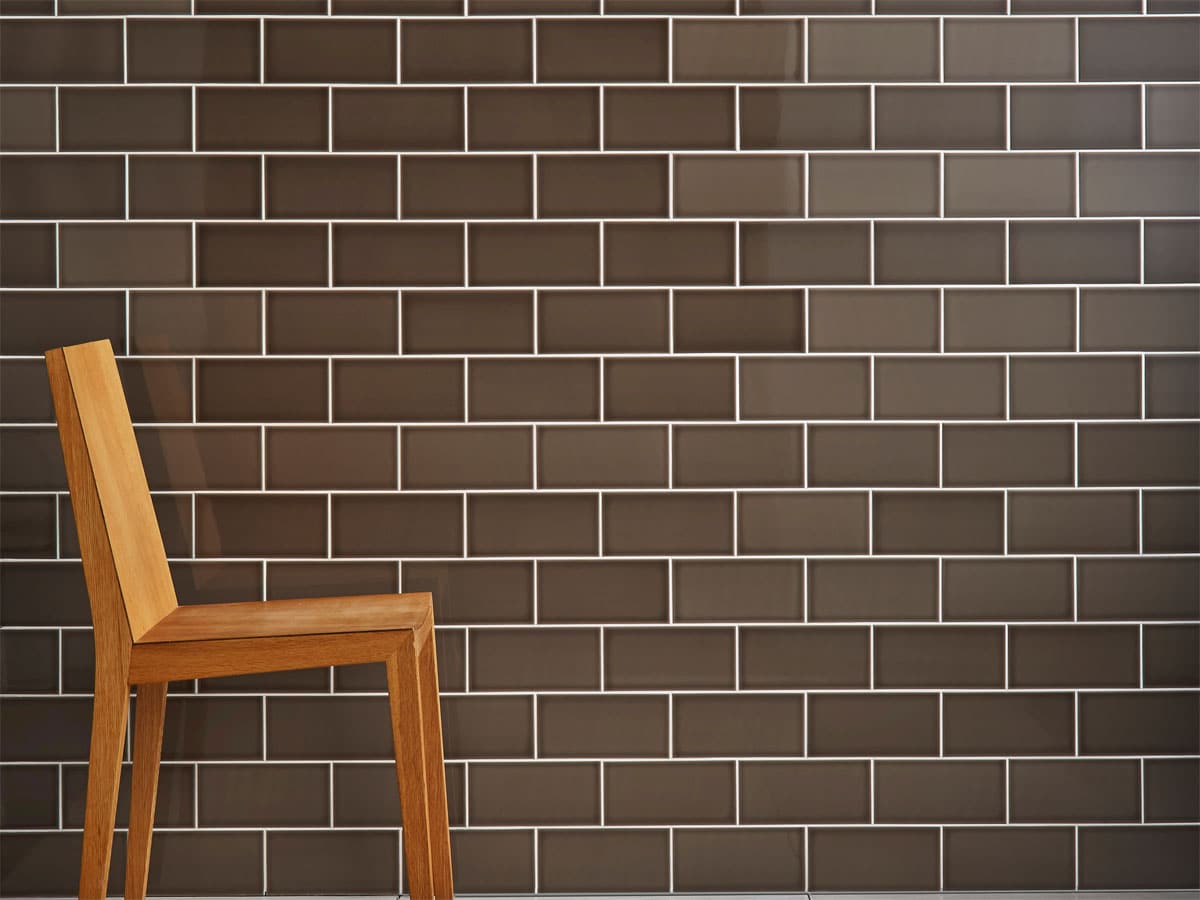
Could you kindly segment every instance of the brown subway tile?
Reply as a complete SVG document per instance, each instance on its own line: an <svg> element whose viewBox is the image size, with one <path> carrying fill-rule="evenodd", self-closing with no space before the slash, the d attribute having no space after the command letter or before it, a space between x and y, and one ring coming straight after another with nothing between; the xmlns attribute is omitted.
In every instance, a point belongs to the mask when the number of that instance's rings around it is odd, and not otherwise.
<svg viewBox="0 0 1200 900"><path fill-rule="evenodd" d="M818 82L841 82L936 81L939 77L939 23L932 19L891 20L819 19L808 23L809 40L808 80Z"/></svg>
<svg viewBox="0 0 1200 900"><path fill-rule="evenodd" d="M332 92L332 117L333 149L340 151L415 150L455 150L464 148L463 91L456 88L334 88Z"/></svg>
<svg viewBox="0 0 1200 900"><path fill-rule="evenodd" d="M865 149L870 147L870 97L867 87L753 87L740 89L740 129L743 149Z"/></svg>
<svg viewBox="0 0 1200 900"><path fill-rule="evenodd" d="M668 487L668 436L665 427L631 427L603 425L571 427L543 427L538 430L538 487L560 488L565 487Z"/></svg>
<svg viewBox="0 0 1200 900"><path fill-rule="evenodd" d="M205 224L196 227L196 281L203 286L276 285L300 285L323 286L328 282L328 231L326 225L237 224L231 225Z"/></svg>
<svg viewBox="0 0 1200 900"><path fill-rule="evenodd" d="M1067 619L1072 617L1073 572L1071 560L1035 559L966 559L945 561L943 572L943 618L947 621L1026 619Z"/></svg>
<svg viewBox="0 0 1200 900"><path fill-rule="evenodd" d="M196 561L171 563L170 568L180 603L186 605L207 602L222 602L262 599L262 565L254 562L229 563Z"/></svg>
<svg viewBox="0 0 1200 900"><path fill-rule="evenodd" d="M742 11L743 15L765 15L785 13L802 13L815 15L824 14L865 14L871 12L870 0L742 0Z"/></svg>
<svg viewBox="0 0 1200 900"><path fill-rule="evenodd" d="M13 360L0 363L0 417L5 422L31 423L36 422L53 422L54 414L45 364L38 360L17 361Z"/></svg>
<svg viewBox="0 0 1200 900"><path fill-rule="evenodd" d="M1144 267L1146 283L1193 283L1200 280L1200 221L1148 221L1144 223Z"/></svg>
<svg viewBox="0 0 1200 900"><path fill-rule="evenodd" d="M49 88L27 88L9 87L0 90L0 149L7 151L55 150L56 104L54 90Z"/></svg>
<svg viewBox="0 0 1200 900"><path fill-rule="evenodd" d="M199 822L206 827L233 827L261 825L302 827L327 825L330 817L329 767L322 765L287 765L242 764L198 767L197 806Z"/></svg>
<svg viewBox="0 0 1200 900"><path fill-rule="evenodd" d="M875 226L875 278L879 283L912 284L947 282L961 284L1004 283L1006 260L1004 223L965 222L884 223Z"/></svg>
<svg viewBox="0 0 1200 900"><path fill-rule="evenodd" d="M678 352L782 352L804 350L804 307L803 292L799 290L737 290L733 291L676 291L675 296L674 325L674 349Z"/></svg>
<svg viewBox="0 0 1200 900"><path fill-rule="evenodd" d="M1086 216L1170 215L1200 215L1200 157L1194 154L1155 153L1151 154L1084 154L1080 161L1081 213ZM1130 190L1133 183L1138 185L1137 190Z"/></svg>
<svg viewBox="0 0 1200 900"><path fill-rule="evenodd" d="M591 555L597 553L597 497L591 494L472 495L467 500L468 552L473 555Z"/></svg>
<svg viewBox="0 0 1200 900"><path fill-rule="evenodd" d="M945 75L947 81L1018 81L1075 81L1074 23L1069 19L1007 20L968 20L949 20L945 27Z"/></svg>
<svg viewBox="0 0 1200 900"><path fill-rule="evenodd" d="M945 874L944 883L947 889L1011 890L1056 888L1070 890L1075 884L1075 833L1071 828L998 828L950 828L944 832Z"/></svg>
<svg viewBox="0 0 1200 900"><path fill-rule="evenodd" d="M600 637L598 629L532 629L479 630L472 634L470 649L470 691L567 690L594 690L600 687Z"/></svg>
<svg viewBox="0 0 1200 900"><path fill-rule="evenodd" d="M735 764L731 762L673 762L610 763L605 766L605 823L615 825L680 824L692 825L725 823L732 824L735 818Z"/></svg>
<svg viewBox="0 0 1200 900"><path fill-rule="evenodd" d="M4 608L0 613L0 622L4 625L87 625L90 621L90 612L85 581L80 563L43 562L0 563L0 586L4 589L7 600ZM47 590L59 599L55 604L47 604L41 601Z"/></svg>
<svg viewBox="0 0 1200 900"><path fill-rule="evenodd" d="M56 230L53 224L24 225L0 224L0 287L55 287L57 279L57 249Z"/></svg>
<svg viewBox="0 0 1200 900"><path fill-rule="evenodd" d="M802 486L804 482L804 446L802 429L797 426L768 426L683 426L675 430L674 453L674 485L685 487L754 486Z"/></svg>
<svg viewBox="0 0 1200 900"><path fill-rule="evenodd" d="M517 15L526 14L549 15L569 15L595 13L599 13L599 0L468 0L468 13L472 15ZM458 0L452 0L452 4L457 12ZM620 11L610 7L610 11Z"/></svg>
<svg viewBox="0 0 1200 900"><path fill-rule="evenodd" d="M878 628L874 634L874 686L888 688L951 687L1003 687L1005 683L1005 663L1004 632L1000 627L970 627L940 625L923 627L915 626Z"/></svg>
<svg viewBox="0 0 1200 900"><path fill-rule="evenodd" d="M273 156L265 160L266 190L266 215L272 218L396 218L397 177L395 159L383 156Z"/></svg>
<svg viewBox="0 0 1200 900"><path fill-rule="evenodd" d="M738 552L756 554L865 553L868 548L867 519L867 498L863 493L787 494L754 493L740 495L738 506Z"/></svg>
<svg viewBox="0 0 1200 900"><path fill-rule="evenodd" d="M809 157L810 190L809 213L815 216L872 216L937 215L939 210L939 165L937 157L932 155L903 155L889 154L884 156L820 154Z"/></svg>
<svg viewBox="0 0 1200 900"><path fill-rule="evenodd" d="M355 224L335 225L333 229L333 262L335 283L339 285L360 286L385 285L462 285L464 279L463 248L463 228L455 224L407 224Z"/></svg>
<svg viewBox="0 0 1200 900"><path fill-rule="evenodd" d="M1144 790L1147 822L1193 822L1200 818L1200 761L1187 759L1151 759L1144 762Z"/></svg>
<svg viewBox="0 0 1200 900"><path fill-rule="evenodd" d="M1090 19L1079 22L1079 78L1084 81L1200 81L1200 55L1195 51L1200 39L1200 23L1190 17L1122 20L1118 19Z"/></svg>
<svg viewBox="0 0 1200 900"><path fill-rule="evenodd" d="M1190 485L1200 483L1200 427L1188 424L1136 424L1132 425L1087 425L1079 427L1079 447L1080 483L1087 485Z"/></svg>
<svg viewBox="0 0 1200 900"><path fill-rule="evenodd" d="M666 157L646 155L613 155L609 156L546 156L538 159L538 215L544 217L628 217L663 216L667 214L668 166Z"/></svg>
<svg viewBox="0 0 1200 900"><path fill-rule="evenodd" d="M428 292L405 292L402 301L403 311L402 332L404 353L527 353L533 350L532 294L525 292L482 292L460 293Z"/></svg>
<svg viewBox="0 0 1200 900"><path fill-rule="evenodd" d="M339 421L461 421L464 416L463 385L463 364L454 360L392 360L386 361L344 360L334 363L333 394L334 418Z"/></svg>
<svg viewBox="0 0 1200 900"><path fill-rule="evenodd" d="M538 563L538 616L540 622L555 623L594 622L608 623L645 621L664 622L668 619L667 581L668 575L666 561L544 561Z"/></svg>
<svg viewBox="0 0 1200 900"><path fill-rule="evenodd" d="M7 218L21 219L124 218L124 163L119 156L85 156L81 157L5 155L0 160L0 214Z"/></svg>
<svg viewBox="0 0 1200 900"><path fill-rule="evenodd" d="M1011 414L1014 418L1138 418L1141 401L1141 382L1139 361L1135 356L1123 357L1017 357L1010 366Z"/></svg>
<svg viewBox="0 0 1200 900"><path fill-rule="evenodd" d="M938 296L936 291L854 290L810 290L808 310L810 328L809 349L823 352L892 350L938 350L939 312Z"/></svg>
<svg viewBox="0 0 1200 900"><path fill-rule="evenodd" d="M735 104L734 89L719 87L688 87L630 88L616 87L606 91L604 101L604 137L606 149L733 149L735 141Z"/></svg>
<svg viewBox="0 0 1200 900"><path fill-rule="evenodd" d="M299 15L314 14L325 15L328 11L328 0L193 0L196 14L225 15L268 15L295 14Z"/></svg>
<svg viewBox="0 0 1200 900"><path fill-rule="evenodd" d="M313 20L303 21L265 20L263 41L265 55L263 73L266 82L397 82L396 27L386 20L361 20L357 21Z"/></svg>
<svg viewBox="0 0 1200 900"><path fill-rule="evenodd" d="M679 15L694 14L734 13L734 3L729 0L605 0L605 12L629 15L644 15L675 14Z"/></svg>
<svg viewBox="0 0 1200 900"><path fill-rule="evenodd" d="M1005 363L1001 358L909 358L878 358L875 368L875 415L881 418L999 418L1005 415Z"/></svg>
<svg viewBox="0 0 1200 900"><path fill-rule="evenodd" d="M732 419L734 411L735 374L732 360L726 359L611 359L606 361L604 375L605 419Z"/></svg>
<svg viewBox="0 0 1200 900"><path fill-rule="evenodd" d="M247 87L243 88L199 88L196 92L196 144L199 149L258 150L325 150L328 146L328 90L324 88Z"/></svg>
<svg viewBox="0 0 1200 900"><path fill-rule="evenodd" d="M844 829L810 829L808 850L810 870L809 887L814 890L937 890L940 882L939 833L937 829L884 829L844 828ZM870 868L863 865L865 858L872 861Z"/></svg>
<svg viewBox="0 0 1200 900"><path fill-rule="evenodd" d="M0 433L0 446L5 452L6 465L0 475L0 490L36 490L59 491L66 490L67 484L61 449L56 431L52 428L5 428Z"/></svg>
<svg viewBox="0 0 1200 900"><path fill-rule="evenodd" d="M0 40L0 56L4 57L0 69L0 81L50 83L119 82L123 80L123 47L122 22L114 20L8 20Z"/></svg>
<svg viewBox="0 0 1200 900"><path fill-rule="evenodd" d="M96 340L110 339L116 353L124 353L125 313L121 292L66 291L44 292L6 291L0 294L0 353L7 355L41 355L47 350L60 346Z"/></svg>
<svg viewBox="0 0 1200 900"><path fill-rule="evenodd" d="M130 158L129 211L133 218L258 218L261 214L261 161L252 157L192 156L134 156Z"/></svg>
<svg viewBox="0 0 1200 900"><path fill-rule="evenodd" d="M1077 149L1136 148L1141 146L1142 116L1139 86L1116 85L1112 86L1016 87L1011 90L1011 145L1013 149Z"/></svg>
<svg viewBox="0 0 1200 900"><path fill-rule="evenodd" d="M251 490L260 488L261 468L259 430L253 427L237 428L169 427L165 428L138 428L135 433L148 483L154 489L180 490L195 489L228 490Z"/></svg>
<svg viewBox="0 0 1200 900"><path fill-rule="evenodd" d="M1015 687L1125 686L1137 687L1140 675L1138 630L1131 626L1023 626L1010 628L1009 649L1010 684Z"/></svg>
<svg viewBox="0 0 1200 900"><path fill-rule="evenodd" d="M1156 888L1193 888L1197 882L1196 873L1200 868L1200 830L1195 827L1127 827L1079 828L1079 886L1086 888L1111 888L1126 889L1145 886Z"/></svg>
<svg viewBox="0 0 1200 900"><path fill-rule="evenodd" d="M397 459L395 430L390 428L271 428L266 434L266 487L271 490L390 489L396 487Z"/></svg>
<svg viewBox="0 0 1200 900"><path fill-rule="evenodd" d="M1197 686L1200 681L1200 630L1195 626L1182 625L1178 626L1163 625L1159 626L1148 626L1143 629L1142 647L1144 682L1148 687L1178 687Z"/></svg>
<svg viewBox="0 0 1200 900"><path fill-rule="evenodd" d="M938 750L938 697L931 694L868 694L833 693L809 695L809 729L808 753L815 756L903 756L936 754Z"/></svg>
<svg viewBox="0 0 1200 900"><path fill-rule="evenodd" d="M550 891L666 891L669 885L670 833L666 830L626 830L614 829L546 831L540 834L538 872L540 889Z"/></svg>
<svg viewBox="0 0 1200 900"><path fill-rule="evenodd" d="M876 122L875 127L876 146L882 149L1004 149L1006 139L1005 92L1002 87L881 87L876 90L875 105Z"/></svg>
<svg viewBox="0 0 1200 900"><path fill-rule="evenodd" d="M1142 533L1144 552L1181 553L1191 553L1200 548L1200 492L1190 491L1157 491L1143 493L1142 503L1143 511Z"/></svg>
<svg viewBox="0 0 1200 900"><path fill-rule="evenodd" d="M800 829L753 829L740 827L727 829L679 830L673 836L674 883L679 890L711 891L732 890L751 890L762 891L798 889L804 885L804 863L802 853L803 836Z"/></svg>
<svg viewBox="0 0 1200 900"><path fill-rule="evenodd" d="M381 826L394 827L402 823L395 764L368 764L344 763L333 765L333 823L338 826ZM450 764L445 767L449 818L452 825L462 825L465 819L464 808L465 766Z"/></svg>
<svg viewBox="0 0 1200 900"><path fill-rule="evenodd" d="M608 690L639 690L706 689L732 688L735 684L735 638L732 629L690 628L615 628L606 630L604 640L604 688Z"/></svg>
<svg viewBox="0 0 1200 900"><path fill-rule="evenodd" d="M57 828L59 799L58 794L59 771L57 766L7 766L0 769L0 788L4 790L5 800L0 809L0 819L6 829Z"/></svg>
<svg viewBox="0 0 1200 900"><path fill-rule="evenodd" d="M331 0L331 11L333 15L395 15L399 16L436 15L458 15L463 12L462 5L458 0ZM324 13L324 9L317 12Z"/></svg>
<svg viewBox="0 0 1200 900"><path fill-rule="evenodd" d="M813 761L762 761L740 763L740 784L741 820L746 823L759 824L868 822L870 813L869 771L867 762Z"/></svg>
<svg viewBox="0 0 1200 900"><path fill-rule="evenodd" d="M433 494L377 495L356 494L333 497L331 501L332 535L332 555L341 557L362 556L375 557L386 556L457 556L463 553L463 509L461 496Z"/></svg>
<svg viewBox="0 0 1200 900"><path fill-rule="evenodd" d="M603 500L603 553L610 555L711 555L731 552L733 541L732 501L729 494L675 492L671 493L607 493Z"/></svg>
<svg viewBox="0 0 1200 900"><path fill-rule="evenodd" d="M1137 498L1133 492L1053 492L1031 493L1020 492L1010 494L1008 522L1009 534L1008 547L1010 552L1033 553L1061 552L1070 553L1129 552L1137 548Z"/></svg>
<svg viewBox="0 0 1200 900"><path fill-rule="evenodd" d="M530 429L517 427L449 428L403 428L401 435L401 484L405 489L532 488L532 442Z"/></svg>
<svg viewBox="0 0 1200 900"><path fill-rule="evenodd" d="M722 20L677 20L673 37L674 57L674 79L685 82L783 82L804 80L805 55L803 22L796 20L754 21Z"/></svg>
<svg viewBox="0 0 1200 900"><path fill-rule="evenodd" d="M811 560L808 565L808 613L810 621L924 620L937 618L937 566L930 561L912 560L893 561L881 560Z"/></svg>
<svg viewBox="0 0 1200 900"><path fill-rule="evenodd" d="M869 411L868 361L864 358L847 357L814 359L776 358L744 360L740 368L740 395L742 416L753 419L790 418L866 418Z"/></svg>
<svg viewBox="0 0 1200 900"><path fill-rule="evenodd" d="M59 146L61 150L186 150L192 147L192 116L191 93L185 88L118 88L64 88L59 91Z"/></svg>
<svg viewBox="0 0 1200 900"><path fill-rule="evenodd" d="M1073 290L1065 289L1005 289L946 290L944 294L944 337L946 350L970 352L980 351L1045 350L1069 351L1075 349L1075 299Z"/></svg>
<svg viewBox="0 0 1200 900"><path fill-rule="evenodd" d="M511 623L527 623L533 620L533 565L526 562L406 562L403 567L403 591L430 591L433 595L436 621L441 624Z"/></svg>
<svg viewBox="0 0 1200 900"><path fill-rule="evenodd" d="M65 286L157 286L188 285L192 280L191 228L187 225L110 223L63 225L59 227L60 285Z"/></svg>
<svg viewBox="0 0 1200 900"><path fill-rule="evenodd" d="M6 699L2 717L5 734L0 747L5 761L29 762L83 760L88 757L90 708L92 702L85 698L39 697L32 698Z"/></svg>
<svg viewBox="0 0 1200 900"><path fill-rule="evenodd" d="M518 218L532 216L532 179L530 158L521 156L493 156L472 158L457 156L405 156L402 162L402 213L405 218ZM383 158L384 162L395 168L391 159Z"/></svg>
<svg viewBox="0 0 1200 900"><path fill-rule="evenodd" d="M891 493L881 492L874 495L874 551L884 553L974 553L1001 552L1004 546L1003 523L1003 495L997 492L915 493Z"/></svg>
<svg viewBox="0 0 1200 900"><path fill-rule="evenodd" d="M1012 761L1010 769L1011 787L1011 816L1013 821L1026 823L1139 821L1141 795L1138 760L1102 760L1036 761Z"/></svg>
<svg viewBox="0 0 1200 900"><path fill-rule="evenodd" d="M1068 154L948 155L945 160L945 195L946 215L953 216L1073 216L1075 208L1075 160Z"/></svg>
<svg viewBox="0 0 1200 900"><path fill-rule="evenodd" d="M197 557L242 557L268 555L308 556L324 555L326 551L326 503L324 497L301 495L213 495L196 497L195 521L196 525L195 544Z"/></svg>
<svg viewBox="0 0 1200 900"><path fill-rule="evenodd" d="M1116 693L1090 692L1079 696L1080 733L1079 748L1082 755L1195 755L1199 741L1198 705L1196 692L1141 691Z"/></svg>
<svg viewBox="0 0 1200 900"><path fill-rule="evenodd" d="M599 88L551 87L521 88L471 88L467 91L469 147L474 150L555 149L600 149Z"/></svg>
<svg viewBox="0 0 1200 900"><path fill-rule="evenodd" d="M54 496L32 497L7 497L0 512L0 551L8 558L53 558L56 554L56 504Z"/></svg>
<svg viewBox="0 0 1200 900"><path fill-rule="evenodd" d="M399 892L400 884L398 842L394 831L359 831L355 833L331 831L267 832L265 874L270 884L279 890L298 893L353 889L369 893Z"/></svg>
<svg viewBox="0 0 1200 900"><path fill-rule="evenodd" d="M1074 434L1071 425L951 425L944 428L942 442L944 485L949 486L973 486L1070 485L1074 477Z"/></svg>
<svg viewBox="0 0 1200 900"><path fill-rule="evenodd" d="M677 696L674 702L674 748L677 756L789 756L802 754L805 745L804 696L799 694L763 694L741 693L736 695L708 694L689 694Z"/></svg>
<svg viewBox="0 0 1200 900"><path fill-rule="evenodd" d="M369 594L395 593L399 590L395 563L322 561L318 562L284 563L268 562L265 588L268 599L304 598Z"/></svg>
<svg viewBox="0 0 1200 900"><path fill-rule="evenodd" d="M534 884L534 832L530 830L456 830L450 834L455 884L460 891L499 890L513 892L532 892Z"/></svg>
<svg viewBox="0 0 1200 900"><path fill-rule="evenodd" d="M1101 13L1139 12L1141 9L1136 0L1012 0L1012 10L1013 14L1032 14Z"/></svg>
<svg viewBox="0 0 1200 900"><path fill-rule="evenodd" d="M1200 608L1200 562L1183 558L1142 559L1083 559L1079 561L1079 619L1085 620L1132 619L1181 619L1198 618L1197 613Z"/></svg>
<svg viewBox="0 0 1200 900"><path fill-rule="evenodd" d="M668 20L635 20L606 19L563 21L547 20L538 24L536 58L538 82L662 82L668 80Z"/></svg>
<svg viewBox="0 0 1200 900"><path fill-rule="evenodd" d="M1146 359L1146 414L1148 418L1200 418L1200 393L1194 387L1200 380L1200 360L1195 357L1151 357Z"/></svg>
<svg viewBox="0 0 1200 900"><path fill-rule="evenodd" d="M739 687L747 689L869 687L869 631L865 628L795 626L797 627L741 628Z"/></svg>
<svg viewBox="0 0 1200 900"><path fill-rule="evenodd" d="M272 292L267 293L266 312L267 337L266 348L268 353L308 355L338 353L393 354L397 352L397 302L395 292Z"/></svg>
<svg viewBox="0 0 1200 900"><path fill-rule="evenodd" d="M178 83L205 82L257 82L260 74L260 36L258 23L244 20L164 20L135 18L127 21L126 28L128 81L133 82Z"/></svg>
<svg viewBox="0 0 1200 900"><path fill-rule="evenodd" d="M803 562L791 560L697 560L675 562L673 584L675 600L674 615L676 621L800 621L804 615L803 598L804 589Z"/></svg>
<svg viewBox="0 0 1200 900"><path fill-rule="evenodd" d="M1180 288L1130 288L1126 289L1086 289L1081 292L1080 308L1081 350L1200 350L1200 289Z"/></svg>
<svg viewBox="0 0 1200 900"><path fill-rule="evenodd" d="M675 162L675 212L681 216L721 217L726 216L796 216L804 213L804 161L802 157L785 155L753 156L730 155L678 156Z"/></svg>
<svg viewBox="0 0 1200 900"><path fill-rule="evenodd" d="M600 784L599 765L592 763L529 763L489 764L471 765L469 781L472 823L483 826L544 825L596 825L600 823Z"/></svg>
<svg viewBox="0 0 1200 900"><path fill-rule="evenodd" d="M261 698L221 698L175 697L167 704L163 741L163 760L215 760L258 760L263 758L263 738L261 732ZM203 719L207 728L198 729L187 725Z"/></svg>
<svg viewBox="0 0 1200 900"><path fill-rule="evenodd" d="M734 224L721 223L681 223L646 223L632 224L606 223L604 227L604 274L606 283L617 285L660 284L730 284L734 282L735 248Z"/></svg>
<svg viewBox="0 0 1200 900"><path fill-rule="evenodd" d="M599 367L597 361L588 359L488 360L470 361L469 408L471 420L514 420L599 419Z"/></svg>
<svg viewBox="0 0 1200 900"><path fill-rule="evenodd" d="M598 284L600 280L599 239L600 225L588 223L536 223L502 224L471 223L469 227L469 277L471 285L571 285Z"/></svg>
<svg viewBox="0 0 1200 900"><path fill-rule="evenodd" d="M533 756L533 706L529 697L477 697L451 697L443 700L443 732L446 743L446 756L451 759L474 758L527 758Z"/></svg>
<svg viewBox="0 0 1200 900"><path fill-rule="evenodd" d="M666 291L605 290L601 291L540 291L538 295L538 350L543 353L638 352L667 351L669 343L669 297Z"/></svg>
<svg viewBox="0 0 1200 900"><path fill-rule="evenodd" d="M869 282L870 250L868 223L845 223L790 222L786 223L741 223L742 282L749 284L852 284Z"/></svg>
<svg viewBox="0 0 1200 900"><path fill-rule="evenodd" d="M324 421L327 417L328 365L323 361L263 360L204 360L197 364L197 414L202 421Z"/></svg>
<svg viewBox="0 0 1200 900"><path fill-rule="evenodd" d="M1193 85L1149 85L1146 89L1146 130L1147 146L1157 148L1200 148L1200 87Z"/></svg>
<svg viewBox="0 0 1200 900"><path fill-rule="evenodd" d="M401 80L405 82L519 82L532 80L532 49L531 22L512 20L505 21L405 21L401 27Z"/></svg>
<svg viewBox="0 0 1200 900"><path fill-rule="evenodd" d="M944 695L943 752L948 755L964 756L1033 755L1072 755L1075 741L1074 696L1070 693L955 693Z"/></svg>
<svg viewBox="0 0 1200 900"><path fill-rule="evenodd" d="M936 427L923 426L829 425L825 426L810 426L808 439L809 467L808 484L812 486L936 485L938 478L938 439Z"/></svg>
<svg viewBox="0 0 1200 900"><path fill-rule="evenodd" d="M1064 282L1096 283L1111 282L1136 282L1139 277L1139 227L1137 222L1015 222L1010 228L1011 276L1015 283Z"/></svg>
<svg viewBox="0 0 1200 900"><path fill-rule="evenodd" d="M537 698L538 718L538 747L540 755L555 757L665 757L668 753L668 705L666 696L609 694L593 696L541 696Z"/></svg>
<svg viewBox="0 0 1200 900"><path fill-rule="evenodd" d="M962 822L973 823L1004 821L1006 808L1005 764L1001 761L901 761L880 762L875 766L875 822L912 824Z"/></svg>

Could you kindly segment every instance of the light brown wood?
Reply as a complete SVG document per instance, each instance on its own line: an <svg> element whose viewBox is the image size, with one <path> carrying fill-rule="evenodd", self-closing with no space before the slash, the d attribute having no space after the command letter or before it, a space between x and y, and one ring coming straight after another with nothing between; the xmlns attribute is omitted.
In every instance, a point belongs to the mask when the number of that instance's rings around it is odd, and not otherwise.
<svg viewBox="0 0 1200 900"><path fill-rule="evenodd" d="M145 898L168 681L378 661L387 666L392 730L396 748L411 896L416 900L453 898L431 595L424 593L178 607L111 346L104 341L49 351L46 358L89 594L96 648L96 680L79 896L91 900L105 897L131 684L138 692L126 899Z"/></svg>
<svg viewBox="0 0 1200 900"><path fill-rule="evenodd" d="M136 696L134 745L125 888L125 897L130 898L145 898L147 883L153 823L155 813L167 690L166 682L151 682L138 685Z"/></svg>

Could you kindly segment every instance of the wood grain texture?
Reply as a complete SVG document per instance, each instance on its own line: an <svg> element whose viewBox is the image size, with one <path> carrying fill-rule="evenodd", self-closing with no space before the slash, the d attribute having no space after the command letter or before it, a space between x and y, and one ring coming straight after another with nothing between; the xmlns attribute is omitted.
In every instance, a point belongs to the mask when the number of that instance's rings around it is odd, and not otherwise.
<svg viewBox="0 0 1200 900"><path fill-rule="evenodd" d="M153 824L155 813L167 690L166 682L152 682L138 685L136 697L134 746L125 889L125 898L144 898L146 893Z"/></svg>
<svg viewBox="0 0 1200 900"><path fill-rule="evenodd" d="M429 815L430 849L432 860L435 897L453 897L453 887L447 799L435 644L431 616L428 627L418 632L427 636L425 641L419 642L418 653L422 715L426 790Z"/></svg>
<svg viewBox="0 0 1200 900"><path fill-rule="evenodd" d="M386 661L390 711L402 812L404 846L409 878L409 890L412 898L435 898L429 826L430 822L428 798L420 671L415 640L411 633L400 638L396 650Z"/></svg>

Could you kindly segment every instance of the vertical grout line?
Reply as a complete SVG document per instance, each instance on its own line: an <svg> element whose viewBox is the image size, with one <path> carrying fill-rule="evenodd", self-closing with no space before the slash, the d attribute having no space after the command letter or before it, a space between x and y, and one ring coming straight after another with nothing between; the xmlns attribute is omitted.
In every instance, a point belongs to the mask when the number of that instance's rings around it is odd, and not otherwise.
<svg viewBox="0 0 1200 900"><path fill-rule="evenodd" d="M465 153L469 148L469 92L468 88L465 84L462 88L462 114L463 144L462 149Z"/></svg>
<svg viewBox="0 0 1200 900"><path fill-rule="evenodd" d="M598 126L598 137L599 149L602 153L606 148L605 123L606 118L605 97L605 85L599 85L598 112L599 119Z"/></svg>
<svg viewBox="0 0 1200 900"><path fill-rule="evenodd" d="M675 60L674 37L674 17L667 17L667 62L668 64L667 77L667 83L674 83L675 79ZM735 111L736 109L736 90L735 92Z"/></svg>

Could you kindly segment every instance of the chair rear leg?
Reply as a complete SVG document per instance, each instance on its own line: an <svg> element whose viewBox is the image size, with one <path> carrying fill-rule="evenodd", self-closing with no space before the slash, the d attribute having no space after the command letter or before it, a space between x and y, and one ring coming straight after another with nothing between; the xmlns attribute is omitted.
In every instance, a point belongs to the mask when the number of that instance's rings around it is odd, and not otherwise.
<svg viewBox="0 0 1200 900"><path fill-rule="evenodd" d="M432 628L419 653L420 683L421 695L430 837L435 895L438 900L451 900L453 893L450 841L437 668L434 634Z"/></svg>
<svg viewBox="0 0 1200 900"><path fill-rule="evenodd" d="M398 649L386 662L392 728L403 821L403 832L409 882L411 900L431 900L435 899L429 829L429 819L419 665L412 631L400 636Z"/></svg>
<svg viewBox="0 0 1200 900"><path fill-rule="evenodd" d="M145 900L156 800L167 692L167 682L141 684L137 686L131 800L124 900Z"/></svg>
<svg viewBox="0 0 1200 900"><path fill-rule="evenodd" d="M112 847L120 772L126 733L128 710L128 687L122 672L96 671L84 826L79 889L79 900L103 900L106 894Z"/></svg>

